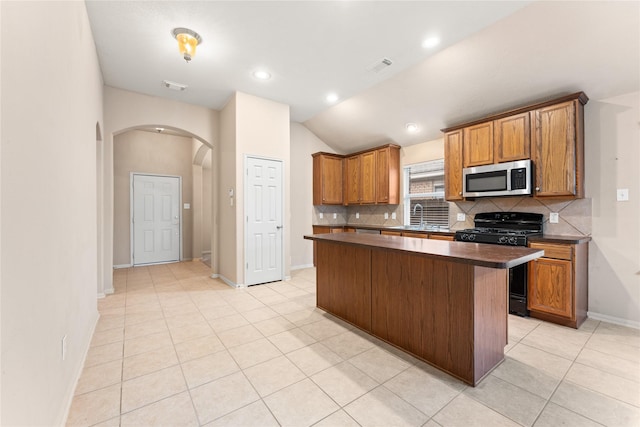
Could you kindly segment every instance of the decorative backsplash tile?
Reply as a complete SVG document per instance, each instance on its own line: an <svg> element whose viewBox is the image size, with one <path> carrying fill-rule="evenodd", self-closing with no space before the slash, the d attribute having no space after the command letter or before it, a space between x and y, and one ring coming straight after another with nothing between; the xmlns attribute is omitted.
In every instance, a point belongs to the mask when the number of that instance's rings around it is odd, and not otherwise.
<svg viewBox="0 0 640 427"><path fill-rule="evenodd" d="M543 200L530 197L503 197L501 198L484 198L473 201L466 201L450 203L449 216L450 230L459 230L474 227L474 218L476 213L498 211L511 212L529 212L543 214L544 220L543 230L545 234L554 235L569 235L574 236L591 235L592 229L592 199L560 200ZM350 224L354 225L391 226L403 225L403 204L397 205L328 206L313 206L313 224L320 225L337 225ZM549 216L550 212L558 212L560 221L556 224L549 223ZM457 221L457 213L462 213L466 215L465 221ZM392 219L392 213L396 213L396 220ZM384 213L388 213L388 219L384 218ZM323 212L323 218L318 217ZM355 214L360 214L358 219ZM332 218L335 212L336 218Z"/></svg>
<svg viewBox="0 0 640 427"><path fill-rule="evenodd" d="M491 198L460 202L450 203L450 218L455 219L457 212L466 214L466 222L450 222L450 229L455 230L473 227L473 219L476 214L482 212L502 211L509 212L527 212L543 214L544 218L543 230L545 234L554 235L591 235L592 229L592 198L569 200L544 200L527 197L510 197L508 198ZM559 214L559 220L557 224L549 223L549 215L552 211Z"/></svg>

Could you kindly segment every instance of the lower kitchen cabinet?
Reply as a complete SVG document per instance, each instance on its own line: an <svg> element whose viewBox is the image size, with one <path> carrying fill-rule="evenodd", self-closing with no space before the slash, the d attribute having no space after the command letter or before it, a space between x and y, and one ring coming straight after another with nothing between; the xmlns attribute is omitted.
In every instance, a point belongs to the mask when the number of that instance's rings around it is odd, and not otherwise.
<svg viewBox="0 0 640 427"><path fill-rule="evenodd" d="M528 247L545 250L545 255L529 263L528 276L528 308L532 317L570 327L577 328L586 320L588 300L588 283L587 270L588 244L558 244L531 242Z"/></svg>

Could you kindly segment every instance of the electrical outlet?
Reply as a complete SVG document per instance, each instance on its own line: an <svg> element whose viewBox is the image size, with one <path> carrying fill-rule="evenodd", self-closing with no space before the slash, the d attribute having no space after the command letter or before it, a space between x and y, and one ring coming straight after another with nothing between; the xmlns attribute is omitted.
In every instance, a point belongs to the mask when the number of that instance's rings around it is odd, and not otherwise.
<svg viewBox="0 0 640 427"><path fill-rule="evenodd" d="M389 215L386 211L384 214L384 219L387 220L389 219Z"/></svg>
<svg viewBox="0 0 640 427"><path fill-rule="evenodd" d="M62 354L61 354L63 362L66 358L67 348L67 335L64 335L62 338L61 346Z"/></svg>
<svg viewBox="0 0 640 427"><path fill-rule="evenodd" d="M393 212L392 215L392 219L395 220L396 220L397 217L395 212Z"/></svg>
<svg viewBox="0 0 640 427"><path fill-rule="evenodd" d="M629 190L627 189L617 189L617 201L628 201L629 199Z"/></svg>
<svg viewBox="0 0 640 427"><path fill-rule="evenodd" d="M559 214L557 213L553 213L552 211L549 216L549 222L552 223L557 224L559 220Z"/></svg>
<svg viewBox="0 0 640 427"><path fill-rule="evenodd" d="M465 213L457 213L457 221L464 221L466 220L466 216Z"/></svg>
<svg viewBox="0 0 640 427"><path fill-rule="evenodd" d="M333 213L333 219L337 219L337 213Z"/></svg>
<svg viewBox="0 0 640 427"><path fill-rule="evenodd" d="M356 215L356 219L359 219L360 217L359 213L357 211Z"/></svg>
<svg viewBox="0 0 640 427"><path fill-rule="evenodd" d="M319 218L322 219L323 219L323 214L321 211L319 214Z"/></svg>

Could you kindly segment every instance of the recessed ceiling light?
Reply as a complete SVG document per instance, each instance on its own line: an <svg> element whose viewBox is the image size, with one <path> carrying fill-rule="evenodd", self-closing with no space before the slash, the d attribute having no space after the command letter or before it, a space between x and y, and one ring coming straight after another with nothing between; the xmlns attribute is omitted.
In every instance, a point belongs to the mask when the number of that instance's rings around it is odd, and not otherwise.
<svg viewBox="0 0 640 427"><path fill-rule="evenodd" d="M271 74L268 71L260 69L253 72L253 76L258 79L261 80L267 80L271 78Z"/></svg>
<svg viewBox="0 0 640 427"><path fill-rule="evenodd" d="M337 94L335 93L331 93L326 96L326 101L330 103L335 103L339 98Z"/></svg>
<svg viewBox="0 0 640 427"><path fill-rule="evenodd" d="M425 48L432 48L436 46L440 43L440 39L437 37L429 37L422 42L422 46Z"/></svg>
<svg viewBox="0 0 640 427"><path fill-rule="evenodd" d="M157 127L155 128L156 132L160 133L164 131L165 129L161 127Z"/></svg>
<svg viewBox="0 0 640 427"><path fill-rule="evenodd" d="M414 133L418 131L418 125L415 123L407 123L405 126L407 131L411 133Z"/></svg>

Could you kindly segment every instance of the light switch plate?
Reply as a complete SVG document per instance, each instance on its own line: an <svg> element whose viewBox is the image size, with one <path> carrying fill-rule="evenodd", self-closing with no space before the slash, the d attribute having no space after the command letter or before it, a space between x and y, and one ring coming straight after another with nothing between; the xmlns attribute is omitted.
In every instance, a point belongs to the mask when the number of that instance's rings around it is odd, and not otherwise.
<svg viewBox="0 0 640 427"><path fill-rule="evenodd" d="M358 212L356 214L356 219L359 219L360 216Z"/></svg>
<svg viewBox="0 0 640 427"><path fill-rule="evenodd" d="M552 212L549 216L549 222L554 224L558 223L559 219L559 214L557 213Z"/></svg>
<svg viewBox="0 0 640 427"><path fill-rule="evenodd" d="M184 203L183 205L184 209L190 209L190 203Z"/></svg>
<svg viewBox="0 0 640 427"><path fill-rule="evenodd" d="M337 213L333 213L333 219L337 219Z"/></svg>
<svg viewBox="0 0 640 427"><path fill-rule="evenodd" d="M393 212L392 214L392 218L394 221L397 217L395 212Z"/></svg>
<svg viewBox="0 0 640 427"><path fill-rule="evenodd" d="M457 221L465 221L466 219L466 215L463 213L457 213Z"/></svg>
<svg viewBox="0 0 640 427"><path fill-rule="evenodd" d="M385 220L389 219L389 215L386 211L384 214L384 218Z"/></svg>
<svg viewBox="0 0 640 427"><path fill-rule="evenodd" d="M617 189L617 201L628 201L629 199L629 190L627 189Z"/></svg>

